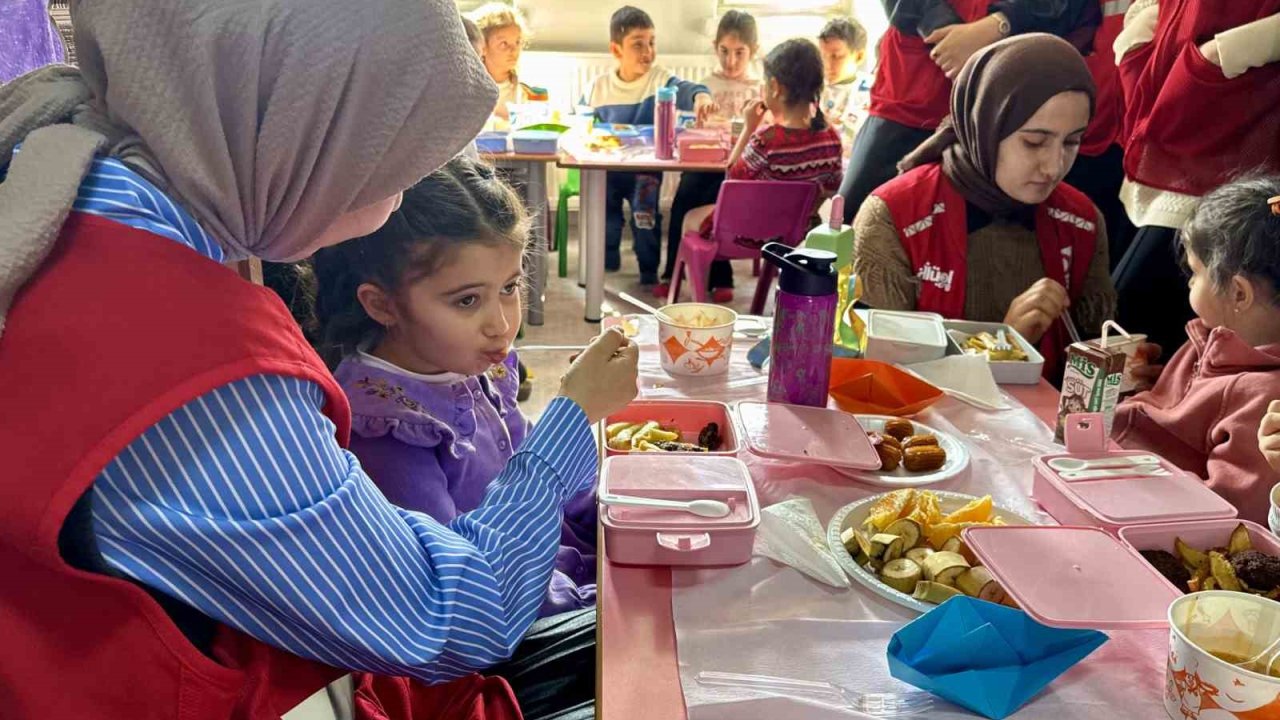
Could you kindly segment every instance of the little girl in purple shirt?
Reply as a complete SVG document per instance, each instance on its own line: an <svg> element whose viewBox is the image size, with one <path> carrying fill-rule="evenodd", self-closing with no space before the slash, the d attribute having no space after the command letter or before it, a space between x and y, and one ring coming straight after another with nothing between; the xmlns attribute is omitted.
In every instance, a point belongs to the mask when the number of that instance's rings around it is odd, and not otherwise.
<svg viewBox="0 0 1280 720"><path fill-rule="evenodd" d="M517 407L518 376L516 354L511 349L521 318L522 260L529 224L519 197L485 165L461 156L405 192L401 207L373 234L320 251L313 260L318 284L316 307L321 349L352 404L351 450L391 503L426 513L443 524L475 508L528 433L531 425ZM595 602L595 493L585 491L566 504L561 531L561 544L540 617L589 606Z"/></svg>

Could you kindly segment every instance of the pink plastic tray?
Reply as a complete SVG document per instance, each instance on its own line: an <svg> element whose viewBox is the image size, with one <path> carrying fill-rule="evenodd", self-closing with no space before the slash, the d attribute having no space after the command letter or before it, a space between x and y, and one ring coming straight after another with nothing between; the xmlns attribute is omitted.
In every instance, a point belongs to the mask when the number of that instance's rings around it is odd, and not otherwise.
<svg viewBox="0 0 1280 720"><path fill-rule="evenodd" d="M702 454L726 456L735 456L740 448L737 432L727 405L719 402L686 400L637 400L604 421L602 428L617 422L635 422L656 421L665 426L680 428L684 442L696 443L700 431L711 421L719 425L723 443L718 450ZM627 455L636 451L624 451L614 450L606 447L606 456ZM666 455L681 455L687 453L662 453Z"/></svg>
<svg viewBox="0 0 1280 720"><path fill-rule="evenodd" d="M758 502L749 472L744 464L735 458L694 454L673 455L650 453L635 453L606 459L601 474L600 493L677 500L710 499L730 504L730 514L723 518L706 518L683 512L662 509L612 506L601 508L600 517L604 532L607 558L613 563L629 565L710 566L738 565L749 561L760 516Z"/></svg>
<svg viewBox="0 0 1280 720"><path fill-rule="evenodd" d="M752 453L766 458L860 470L879 470L881 462L864 429L853 415L837 410L804 406L745 401L738 404L736 410L746 444Z"/></svg>
<svg viewBox="0 0 1280 720"><path fill-rule="evenodd" d="M1168 605L1183 594L1143 560L1137 551L1098 528L1058 526L967 527L962 538L984 566L1026 613L1042 624L1062 628L1123 629L1166 627Z"/></svg>
<svg viewBox="0 0 1280 720"><path fill-rule="evenodd" d="M1032 494L1038 503L1061 524L1094 526L1116 535L1123 526L1171 523L1235 518L1238 510L1207 486L1197 477L1162 459L1159 465L1170 472L1170 476L1115 478L1088 480L1066 480L1049 465L1050 461L1063 457L1093 459L1153 453L1133 451L1109 451L1101 414L1080 414L1068 418L1066 429L1067 452L1040 456L1034 460L1035 474Z"/></svg>
<svg viewBox="0 0 1280 720"><path fill-rule="evenodd" d="M1122 528L1119 533L1121 541L1136 550L1163 550L1174 553L1174 540L1179 537L1194 548L1201 550L1217 547L1225 547L1233 530L1242 523L1247 529L1254 548L1273 556L1280 556L1280 539L1256 523L1235 519L1215 520L1129 527Z"/></svg>

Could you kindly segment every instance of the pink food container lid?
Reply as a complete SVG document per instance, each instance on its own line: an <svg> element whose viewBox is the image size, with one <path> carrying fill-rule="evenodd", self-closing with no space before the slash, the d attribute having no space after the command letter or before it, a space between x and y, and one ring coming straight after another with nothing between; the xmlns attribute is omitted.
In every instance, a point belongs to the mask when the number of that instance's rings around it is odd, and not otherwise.
<svg viewBox="0 0 1280 720"><path fill-rule="evenodd" d="M877 470L882 466L879 457L864 429L854 416L839 410L785 404L745 401L739 403L736 410L745 444L752 453L766 458L862 470Z"/></svg>
<svg viewBox="0 0 1280 720"><path fill-rule="evenodd" d="M1194 475L1161 458L1160 465L1171 473L1167 476L1118 478L1070 481L1063 478L1048 464L1054 459L1068 457L1088 460L1127 455L1154 455L1149 452L1110 450L1101 414L1086 413L1070 415L1064 427L1067 452L1041 456L1034 461L1038 471L1068 500L1082 511L1110 527L1233 518L1239 511Z"/></svg>
<svg viewBox="0 0 1280 720"><path fill-rule="evenodd" d="M1061 628L1130 629L1167 627L1168 606L1182 594L1133 549L1099 528L1063 526L996 526L966 528L962 535L965 542L983 566L1028 615L1044 625Z"/></svg>
<svg viewBox="0 0 1280 720"><path fill-rule="evenodd" d="M609 506L602 508L601 520L606 527L619 529L720 531L755 528L760 522L758 503L749 471L744 463L735 458L694 454L670 455L654 453L637 454L608 457L603 464L599 493L683 501L702 499L718 500L729 504L731 513L721 518L708 518L681 511L656 508Z"/></svg>

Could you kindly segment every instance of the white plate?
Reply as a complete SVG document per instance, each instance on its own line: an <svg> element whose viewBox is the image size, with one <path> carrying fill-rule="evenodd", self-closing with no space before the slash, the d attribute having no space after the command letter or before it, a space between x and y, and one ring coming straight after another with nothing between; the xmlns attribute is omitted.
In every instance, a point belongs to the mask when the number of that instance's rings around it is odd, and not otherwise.
<svg viewBox="0 0 1280 720"><path fill-rule="evenodd" d="M829 548L842 568L856 581L885 599L922 614L937 606L916 599L909 594L902 593L881 582L875 575L855 563L852 557L841 542L841 533L848 527L861 528L868 517L871 506L884 495L877 495L846 506L837 511L828 525L827 538ZM945 514L957 511L978 498L971 495L942 491L931 491L937 496L941 512ZM993 516L1000 517L1007 525L1031 525L1035 523L1010 511L993 506Z"/></svg>
<svg viewBox="0 0 1280 720"><path fill-rule="evenodd" d="M892 472L836 468L832 468L845 476L860 482L881 487L896 488L918 487L938 483L958 476L968 468L970 456L966 446L952 435L942 432L922 423L912 420L918 434L931 434L937 437L939 445L947 454L947 460L940 469L927 473L910 473L901 465ZM882 432L886 421L897 419L889 416L859 414L854 416L866 432Z"/></svg>

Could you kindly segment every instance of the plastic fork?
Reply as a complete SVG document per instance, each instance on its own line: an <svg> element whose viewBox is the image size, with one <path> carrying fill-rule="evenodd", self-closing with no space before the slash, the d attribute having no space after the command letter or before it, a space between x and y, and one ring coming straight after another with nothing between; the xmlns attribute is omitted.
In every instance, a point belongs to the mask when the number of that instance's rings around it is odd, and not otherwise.
<svg viewBox="0 0 1280 720"><path fill-rule="evenodd" d="M1001 328L998 329L996 337L995 350L999 352L1008 352L1014 348L1008 340L1005 330Z"/></svg>
<svg viewBox="0 0 1280 720"><path fill-rule="evenodd" d="M776 694L821 699L828 704L846 708L875 717L903 717L920 714L932 709L934 702L933 696L925 692L885 693L865 693L856 691L831 683L770 676L711 671L701 671L694 678L700 684L710 686L739 687L771 691Z"/></svg>

